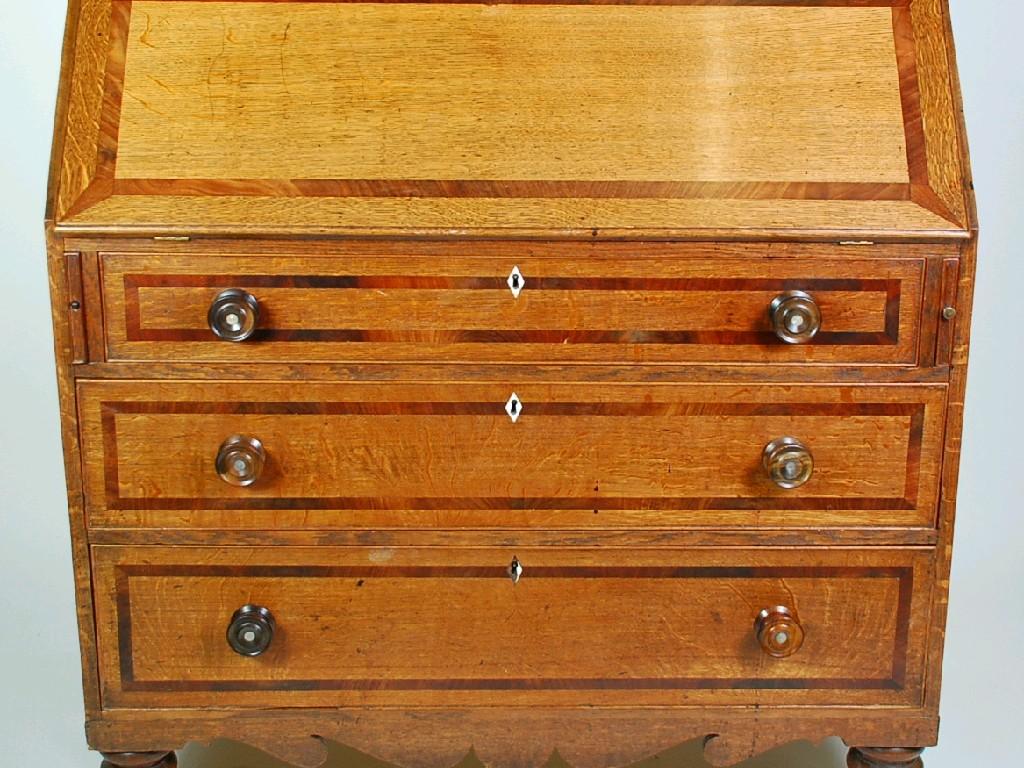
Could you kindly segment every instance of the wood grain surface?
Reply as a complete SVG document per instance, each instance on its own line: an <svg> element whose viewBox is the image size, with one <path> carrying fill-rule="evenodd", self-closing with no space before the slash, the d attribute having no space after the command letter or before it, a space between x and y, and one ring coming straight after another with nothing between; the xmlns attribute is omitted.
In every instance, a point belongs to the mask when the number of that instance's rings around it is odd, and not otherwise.
<svg viewBox="0 0 1024 768"><path fill-rule="evenodd" d="M945 62L929 58L939 11L926 0L885 3L519 3L193 2L186 0L108 0L87 18L108 45L107 59L76 62L79 77L99 80L103 99L78 99L98 128L92 159L86 142L74 141L62 182L78 196L63 195L58 215L62 231L161 229L413 234L430 232L547 236L579 234L674 236L701 230L776 233L875 232L884 236L964 237L964 198L948 170L959 145L942 115L950 100Z"/></svg>
<svg viewBox="0 0 1024 768"><path fill-rule="evenodd" d="M920 526L933 524L944 387L526 386L462 385L314 385L163 382L80 383L89 519L96 526L325 527L489 527L861 526ZM235 433L259 438L267 449L267 466L258 483L246 489L228 486L213 469L219 444ZM815 457L812 482L795 491L773 485L761 464L762 449L772 440L787 435L804 440ZM514 388L522 404L522 416L514 424L503 408Z"/></svg>
<svg viewBox="0 0 1024 768"><path fill-rule="evenodd" d="M135 1L132 6L116 178L213 180L324 179L400 181L467 181L571 182L562 196L589 197L579 186L590 182L673 182L685 178L722 182L821 181L886 184L909 182L890 8L517 5L314 3L255 3L220 7L203 3ZM687 120L714 103L715 121ZM708 60L717 53L717 72L708 77Z"/></svg>
<svg viewBox="0 0 1024 768"><path fill-rule="evenodd" d="M538 258L512 252L501 258L447 256L412 260L406 255L355 258L179 257L108 254L102 258L103 302L107 316L107 352L109 360L226 361L382 361L549 362L796 363L912 365L917 362L925 260L764 259L646 258ZM261 321L254 337L243 344L226 343L216 338L207 324L207 310L218 293L227 288L244 288L259 299ZM781 292L795 289L810 292L822 310L822 329L808 345L788 345L772 333L769 304ZM514 266L526 282L517 299L505 283Z"/></svg>
<svg viewBox="0 0 1024 768"><path fill-rule="evenodd" d="M713 699L719 703L839 703L911 704L919 699L922 629L930 556L911 550L822 551L774 550L644 552L588 550L190 549L100 547L94 550L101 642L119 655L103 662L105 706L281 705L536 705L689 705ZM769 658L757 643L752 623L761 607L797 604L807 638L796 655L784 660ZM233 610L248 602L270 608L278 624L269 651L254 659L235 655L223 637ZM513 555L524 564L522 579L514 585L505 572Z"/></svg>
<svg viewBox="0 0 1024 768"><path fill-rule="evenodd" d="M590 768L633 764L644 758L670 759L669 750L694 740L703 741L705 759L716 768L731 766L793 740L821 741L827 735L841 734L848 743L863 743L884 734L898 743L935 744L938 721L907 708L811 707L789 708L698 707L595 708L521 707L514 712L520 728L508 728L509 714L503 707L447 709L431 708L209 709L200 713L193 710L108 710L104 719L90 722L89 737L96 744L121 744L134 738L165 750L188 740L208 743L226 732L299 768L320 768L328 758L328 742L340 742L388 763L416 768L430 768L438 763L455 765L468 758L501 768L521 768L545 764L554 754L574 766ZM402 738L379 739L380 733L402 733ZM636 738L621 739L627 732Z"/></svg>
<svg viewBox="0 0 1024 768"><path fill-rule="evenodd" d="M117 757L231 737L305 768L321 765L327 738L408 768L456 764L470 750L488 766L535 768L557 753L576 768L624 765L697 737L711 765L728 766L793 739L838 735L865 755L909 756L936 741L977 240L977 220L946 0L710 0L370 3L341 0L71 0L47 205L47 240L89 744ZM786 348L767 338L765 304L780 287L812 289L827 319L814 345ZM205 307L222 286L256 292L266 314L255 343L228 345L205 340ZM213 454L227 435L256 432L270 451L266 474L251 489L228 488L213 472ZM759 456L766 440L794 432L811 448L817 467L809 485L787 493L767 483ZM231 612L248 600L270 603L281 631L267 656L242 660L223 637ZM753 614L771 602L797 611L808 640L794 658L768 659L753 640ZM517 264L528 288L514 300L503 281ZM500 409L513 390L525 405L516 425ZM503 572L515 555L527 569L517 586Z"/></svg>

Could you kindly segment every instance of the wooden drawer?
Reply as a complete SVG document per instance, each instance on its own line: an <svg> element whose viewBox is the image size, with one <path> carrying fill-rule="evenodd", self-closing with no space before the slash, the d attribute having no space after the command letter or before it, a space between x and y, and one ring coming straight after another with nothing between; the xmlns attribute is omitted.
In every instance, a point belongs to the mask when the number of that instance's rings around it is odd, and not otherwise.
<svg viewBox="0 0 1024 768"><path fill-rule="evenodd" d="M558 705L835 704L909 705L919 702L932 551L893 549L602 550L554 549L190 548L97 546L93 548L103 697L105 707L168 706ZM267 609L274 624L269 646L259 657L242 656L229 646L226 634L235 611L246 604ZM794 613L783 659L762 649L754 623L760 610L786 606ZM506 572L513 557L522 565L522 576L515 585Z"/></svg>
<svg viewBox="0 0 1024 768"><path fill-rule="evenodd" d="M333 383L83 381L79 389L88 519L92 526L298 528L609 528L763 526L792 528L934 526L945 392L944 386L692 385ZM786 490L772 482L762 460L765 446L781 437L794 437L806 446L815 464L809 483ZM266 454L262 472L255 484L240 488L221 480L214 463L220 448L232 435L259 439ZM514 390L517 398L517 421L506 412Z"/></svg>
<svg viewBox="0 0 1024 768"><path fill-rule="evenodd" d="M923 259L736 258L717 257L655 258L603 257L588 253L585 258L526 256L511 247L506 257L421 257L402 255L318 257L169 256L106 254L101 261L108 358L113 360L220 361L292 361L649 362L712 363L716 362L916 365L925 263ZM821 331L807 344L784 343L774 334L768 308L776 296L791 289L810 293L821 311ZM217 295L229 288L244 289L257 299L259 318L254 335L244 342L221 341L210 329L207 312ZM515 297L507 282L515 266L522 274L521 292Z"/></svg>

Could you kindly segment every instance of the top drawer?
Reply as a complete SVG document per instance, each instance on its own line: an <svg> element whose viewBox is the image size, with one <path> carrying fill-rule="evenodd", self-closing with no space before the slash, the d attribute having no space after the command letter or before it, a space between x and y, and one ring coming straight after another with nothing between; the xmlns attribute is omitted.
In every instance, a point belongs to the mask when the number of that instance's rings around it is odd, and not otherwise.
<svg viewBox="0 0 1024 768"><path fill-rule="evenodd" d="M719 258L526 257L510 249L508 257L310 256L262 257L105 254L101 262L108 359L115 360L321 362L352 361L588 362L831 364L916 365L925 267L924 259ZM257 318L252 336L240 342L224 341L211 330L210 306L225 289L241 289L253 299ZM772 301L792 290L807 294L820 316L820 330L804 343L782 341L773 326ZM785 315L781 309L773 317L803 331L815 320L807 314ZM235 310L220 314L223 326L237 320Z"/></svg>

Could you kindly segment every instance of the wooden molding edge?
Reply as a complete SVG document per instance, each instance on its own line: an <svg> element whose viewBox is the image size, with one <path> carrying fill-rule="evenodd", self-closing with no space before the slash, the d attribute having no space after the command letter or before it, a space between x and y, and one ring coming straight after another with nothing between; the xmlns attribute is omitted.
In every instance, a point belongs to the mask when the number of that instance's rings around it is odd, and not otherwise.
<svg viewBox="0 0 1024 768"><path fill-rule="evenodd" d="M880 740L927 747L937 743L938 718L918 710L827 710L795 720L781 712L716 709L578 710L526 709L488 710L314 710L298 714L284 710L241 712L162 711L158 713L109 712L111 718L88 723L90 746L106 752L126 747L173 751L188 742L207 744L220 738L242 742L299 768L320 768L326 760L329 742L341 744L401 768L433 768L456 765L472 752L487 768L542 768L555 752L573 768L610 768L629 765L699 738L704 740L704 756L715 768L725 768L796 740L817 743L838 734L846 744ZM619 738L624 731L631 734L629 741Z"/></svg>
<svg viewBox="0 0 1024 768"><path fill-rule="evenodd" d="M44 218L49 228L57 217L57 203L63 174L62 167L67 120L71 96L71 86L70 79L62 74L72 69L78 32L80 0L70 0L68 4L62 44L61 66L53 122L53 137L49 162Z"/></svg>
<svg viewBox="0 0 1024 768"><path fill-rule="evenodd" d="M964 222L960 221L956 215L930 186L920 185L912 185L910 200L922 208L948 221L965 232L967 228Z"/></svg>
<svg viewBox="0 0 1024 768"><path fill-rule="evenodd" d="M966 174L964 137L960 128L958 114L959 84L950 54L953 45L951 28L948 22L948 0L911 0L910 11L917 62L918 97L928 151L925 159L930 186L935 194L952 213L958 224L967 229L971 215L968 202L969 190L964 178ZM922 49L929 54L920 56Z"/></svg>

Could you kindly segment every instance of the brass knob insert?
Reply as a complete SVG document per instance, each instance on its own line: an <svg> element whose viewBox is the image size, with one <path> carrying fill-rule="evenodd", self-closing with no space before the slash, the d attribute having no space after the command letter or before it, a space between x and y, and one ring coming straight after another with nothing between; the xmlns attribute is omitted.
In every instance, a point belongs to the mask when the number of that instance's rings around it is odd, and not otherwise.
<svg viewBox="0 0 1024 768"><path fill-rule="evenodd" d="M804 631L795 612L784 606L779 606L762 610L755 620L755 629L760 646L765 653L776 658L784 658L792 655L798 651L804 641Z"/></svg>
<svg viewBox="0 0 1024 768"><path fill-rule="evenodd" d="M266 453L261 441L256 438L242 435L235 435L226 439L221 445L216 456L215 467L218 474L223 481L231 485L244 487L249 486L257 481L263 469L266 459Z"/></svg>
<svg viewBox="0 0 1024 768"><path fill-rule="evenodd" d="M813 457L808 448L799 440L793 437L782 437L772 441L765 446L762 456L762 463L772 481L781 488L789 490L800 487L811 479L814 465Z"/></svg>
<svg viewBox="0 0 1024 768"><path fill-rule="evenodd" d="M232 650L242 656L253 657L259 656L267 650L271 644L276 627L276 623L272 614L267 608L255 605L245 605L233 614L227 630L227 640Z"/></svg>
<svg viewBox="0 0 1024 768"><path fill-rule="evenodd" d="M250 338L255 331L259 318L259 306L256 297L244 290L235 288L222 291L213 301L208 312L208 323L213 333L219 338L227 341L240 342Z"/></svg>
<svg viewBox="0 0 1024 768"><path fill-rule="evenodd" d="M803 291L793 290L780 294L774 298L770 305L769 310L775 334L782 341L791 344L802 344L810 342L820 329L821 323L820 309L811 295Z"/></svg>

